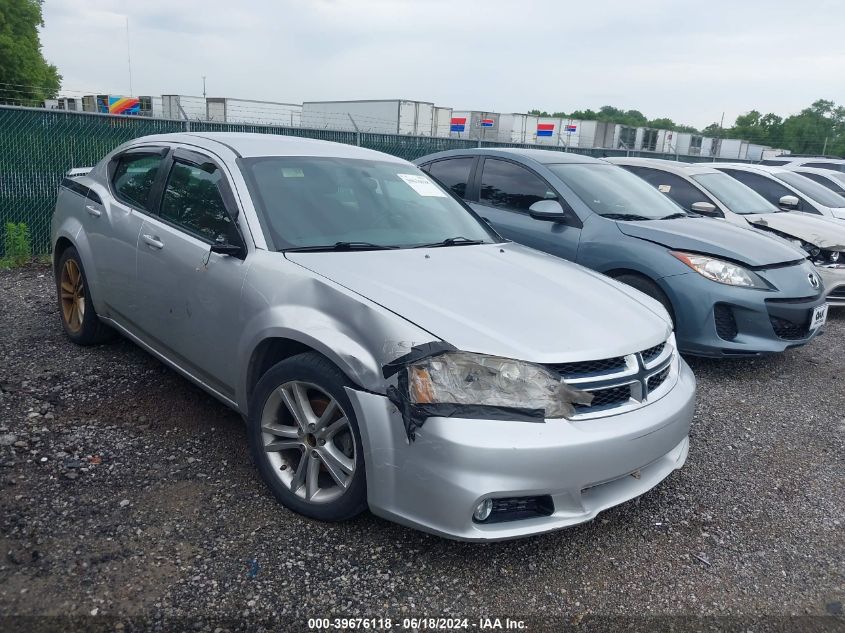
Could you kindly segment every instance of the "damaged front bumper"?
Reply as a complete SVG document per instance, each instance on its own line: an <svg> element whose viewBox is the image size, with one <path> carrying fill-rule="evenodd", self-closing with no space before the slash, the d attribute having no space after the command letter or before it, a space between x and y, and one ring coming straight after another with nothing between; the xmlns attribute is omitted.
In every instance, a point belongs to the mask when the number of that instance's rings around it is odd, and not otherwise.
<svg viewBox="0 0 845 633"><path fill-rule="evenodd" d="M670 393L654 403L626 413L582 421L551 419L539 422L431 417L417 432L415 442L409 442L400 412L385 396L347 388L358 419L364 448L369 506L375 514L412 527L454 539L474 541L501 540L537 534L591 520L603 510L643 494L684 464L688 449L688 435L694 407L695 380L689 367L681 360L679 380ZM509 515L517 518L495 522L476 522L472 515L479 503L488 497L509 507L542 508L543 512L516 512ZM544 500L540 505L520 502L526 498Z"/></svg>
<svg viewBox="0 0 845 633"><path fill-rule="evenodd" d="M845 264L838 264L834 265L822 265L815 267L823 282L826 296L825 298L827 303L832 306L845 306Z"/></svg>

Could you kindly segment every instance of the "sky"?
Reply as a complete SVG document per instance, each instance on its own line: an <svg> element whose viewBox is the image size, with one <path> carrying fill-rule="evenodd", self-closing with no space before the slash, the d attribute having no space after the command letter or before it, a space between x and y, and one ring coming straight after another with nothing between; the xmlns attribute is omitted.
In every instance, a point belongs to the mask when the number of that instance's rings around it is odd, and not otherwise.
<svg viewBox="0 0 845 633"><path fill-rule="evenodd" d="M575 2L564 0L414 0L112 0L45 0L41 38L45 57L59 68L67 94L202 95L203 75L207 77L207 96L300 103L304 101L400 98L432 102L459 110L523 112L533 108L565 112L608 105L641 111L649 118L665 117L701 128L724 117L726 126L751 108L783 115L796 113L820 97L845 105L845 1L819 0L813 2L741 0L598 0ZM129 84L128 55L131 59L132 91Z"/></svg>

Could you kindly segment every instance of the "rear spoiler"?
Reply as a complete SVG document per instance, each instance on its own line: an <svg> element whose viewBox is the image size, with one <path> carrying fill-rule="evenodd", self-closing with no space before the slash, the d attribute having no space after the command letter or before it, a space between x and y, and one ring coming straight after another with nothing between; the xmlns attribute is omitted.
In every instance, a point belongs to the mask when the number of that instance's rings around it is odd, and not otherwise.
<svg viewBox="0 0 845 633"><path fill-rule="evenodd" d="M79 168L72 168L66 172L65 176L69 178L74 178L84 176L89 174L94 167L81 167Z"/></svg>

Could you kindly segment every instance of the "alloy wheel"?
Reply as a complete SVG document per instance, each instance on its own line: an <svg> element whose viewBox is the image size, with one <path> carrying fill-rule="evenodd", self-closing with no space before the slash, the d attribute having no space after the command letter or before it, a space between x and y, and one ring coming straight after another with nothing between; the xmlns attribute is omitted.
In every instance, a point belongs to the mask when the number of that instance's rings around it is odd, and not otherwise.
<svg viewBox="0 0 845 633"><path fill-rule="evenodd" d="M76 333L81 330L85 312L85 304L84 281L77 262L73 259L67 259L62 269L60 280L60 290L62 313L65 324L72 333Z"/></svg>
<svg viewBox="0 0 845 633"><path fill-rule="evenodd" d="M262 444L276 476L293 494L307 502L317 504L330 502L342 496L353 480L357 463L354 437L351 425L339 402L317 385L298 381L292 381L283 384L273 391L263 407L261 422Z"/></svg>

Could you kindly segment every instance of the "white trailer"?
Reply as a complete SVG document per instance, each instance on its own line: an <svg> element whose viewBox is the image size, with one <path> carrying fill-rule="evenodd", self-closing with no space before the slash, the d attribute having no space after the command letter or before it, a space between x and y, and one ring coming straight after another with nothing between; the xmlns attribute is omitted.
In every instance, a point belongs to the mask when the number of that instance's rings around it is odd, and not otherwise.
<svg viewBox="0 0 845 633"><path fill-rule="evenodd" d="M434 128L434 103L395 99L387 100L336 101L304 102L302 106L302 127L393 134L403 134L421 136L431 136Z"/></svg>
<svg viewBox="0 0 845 633"><path fill-rule="evenodd" d="M199 97L183 95L162 95L162 113L164 118L173 119L204 120L206 117L206 101L203 97Z"/></svg>
<svg viewBox="0 0 845 633"><path fill-rule="evenodd" d="M478 140L498 141L500 114L486 111L461 111L455 110L452 114L452 124L450 128L450 137Z"/></svg>
<svg viewBox="0 0 845 633"><path fill-rule="evenodd" d="M763 160L764 155L767 150L771 150L772 148L768 146L757 144L749 143L747 147L745 158L749 160L758 161Z"/></svg>
<svg viewBox="0 0 845 633"><path fill-rule="evenodd" d="M226 98L206 98L206 118L210 121L267 125L275 125L293 127L300 127L302 106L299 104Z"/></svg>
<svg viewBox="0 0 845 633"><path fill-rule="evenodd" d="M721 139L718 150L718 157L726 159L741 159L745 158L744 152L747 146L746 142L739 139Z"/></svg>
<svg viewBox="0 0 845 633"><path fill-rule="evenodd" d="M699 151L699 155L703 157L710 157L714 155L715 145L714 141L716 140L711 137L701 137L701 142Z"/></svg>
<svg viewBox="0 0 845 633"><path fill-rule="evenodd" d="M432 132L432 136L439 137L448 137L449 135L451 121L453 109L452 108L446 107L437 107L435 106L433 115Z"/></svg>

